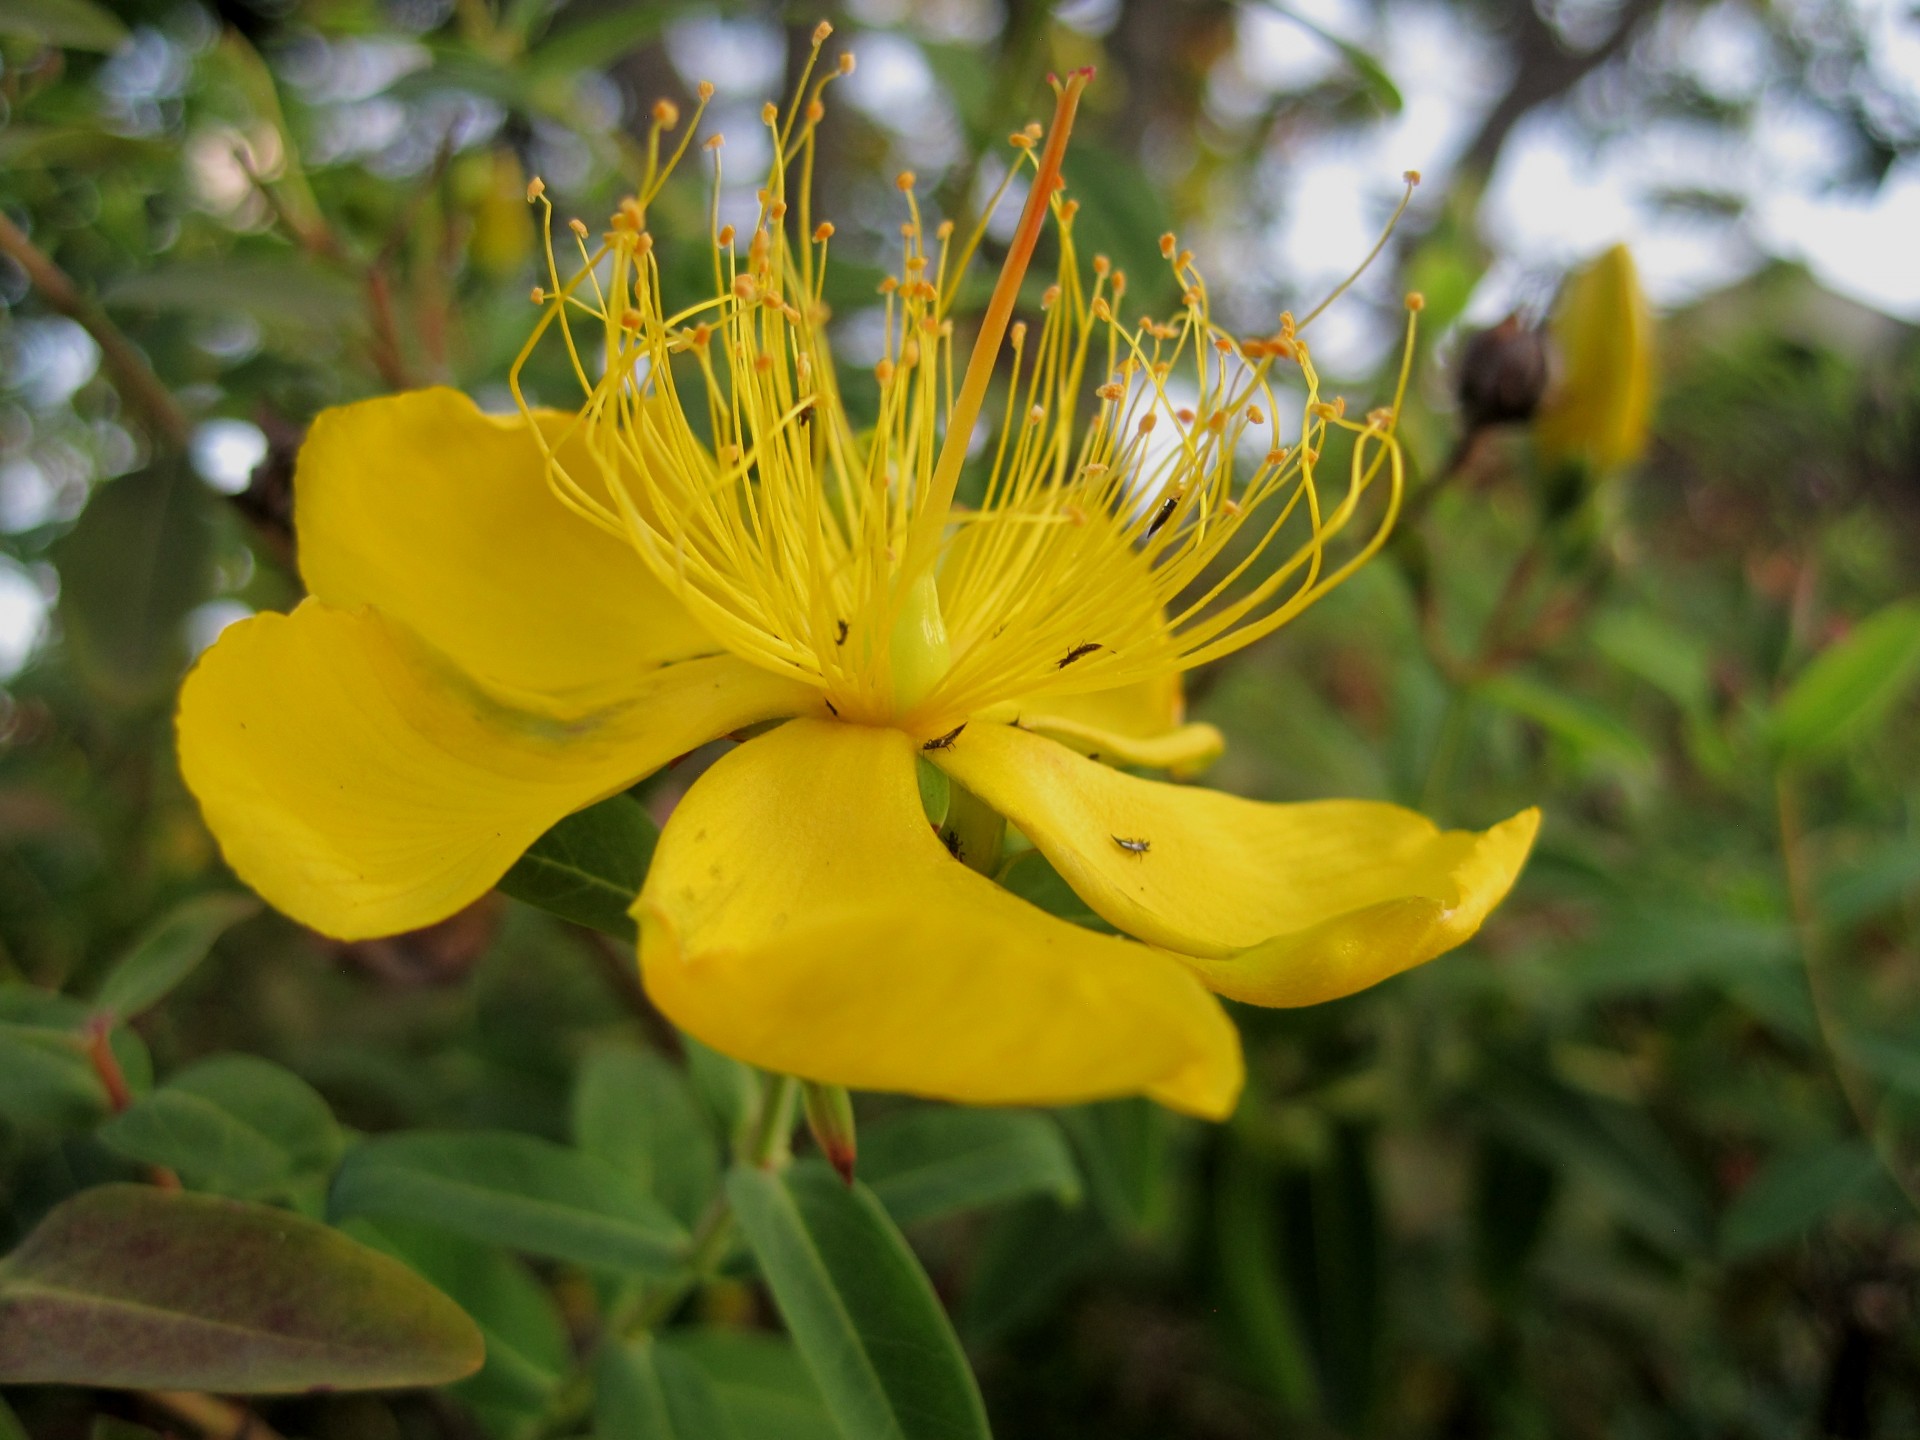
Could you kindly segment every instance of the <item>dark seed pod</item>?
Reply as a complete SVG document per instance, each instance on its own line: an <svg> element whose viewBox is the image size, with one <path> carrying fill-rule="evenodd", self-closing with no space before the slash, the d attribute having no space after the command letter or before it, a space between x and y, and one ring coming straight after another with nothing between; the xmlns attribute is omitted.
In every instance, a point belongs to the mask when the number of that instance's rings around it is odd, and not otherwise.
<svg viewBox="0 0 1920 1440"><path fill-rule="evenodd" d="M1493 425L1527 421L1533 416L1547 387L1550 370L1549 342L1543 331L1525 321L1517 311L1493 327L1473 333L1461 351L1456 390L1466 427L1471 432Z"/></svg>

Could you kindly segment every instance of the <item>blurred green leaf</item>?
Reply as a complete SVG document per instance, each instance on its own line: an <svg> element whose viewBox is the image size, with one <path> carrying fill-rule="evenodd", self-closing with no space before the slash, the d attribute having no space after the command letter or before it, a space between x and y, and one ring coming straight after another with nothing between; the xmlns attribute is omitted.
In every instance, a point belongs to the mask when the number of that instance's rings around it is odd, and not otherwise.
<svg viewBox="0 0 1920 1440"><path fill-rule="evenodd" d="M0 1118L27 1134L41 1135L93 1126L108 1110L108 1096L91 1060L85 1035L86 1007L70 997L46 994L25 986L0 986ZM124 1028L111 1034L110 1045L128 1086L137 1096L151 1088L151 1060L143 1040Z"/></svg>
<svg viewBox="0 0 1920 1440"><path fill-rule="evenodd" d="M739 1136L750 1121L758 1101L759 1085L754 1072L742 1063L707 1046L690 1036L682 1035L681 1039L687 1065L695 1092L724 1134L731 1139Z"/></svg>
<svg viewBox="0 0 1920 1440"><path fill-rule="evenodd" d="M1364 48L1333 33L1296 9L1277 0L1266 0L1267 7L1282 14L1335 49L1364 82L1370 95L1388 115L1398 115L1404 107L1404 100L1399 90L1378 60Z"/></svg>
<svg viewBox="0 0 1920 1440"><path fill-rule="evenodd" d="M167 995L202 962L216 940L233 925L259 912L259 902L250 896L231 893L213 893L192 898L175 907L150 928L102 979L95 1004L116 1025L137 1017Z"/></svg>
<svg viewBox="0 0 1920 1440"><path fill-rule="evenodd" d="M637 928L629 913L647 873L658 832L642 805L630 796L619 795L563 819L534 843L499 882L499 888L512 897L629 943L637 942Z"/></svg>
<svg viewBox="0 0 1920 1440"><path fill-rule="evenodd" d="M1545 682L1510 672L1481 682L1474 691L1481 699L1534 722L1581 754L1608 760L1634 770L1651 769L1654 759L1646 741L1607 709L1584 698L1572 695Z"/></svg>
<svg viewBox="0 0 1920 1440"><path fill-rule="evenodd" d="M1115 1229L1124 1233L1152 1233L1165 1224L1171 1215L1167 1158L1167 1112L1146 1099L1123 1099L1067 1108L1053 1112L1071 1139L1092 1201Z"/></svg>
<svg viewBox="0 0 1920 1440"><path fill-rule="evenodd" d="M1859 623L1848 636L1821 652L1805 668L1773 708L1769 730L1774 745L1788 759L1813 758L1837 750L1885 715L1920 677L1920 600L1895 602Z"/></svg>
<svg viewBox="0 0 1920 1440"><path fill-rule="evenodd" d="M356 327L364 305L361 290L351 278L316 265L309 259L291 250L275 257L233 256L217 261L182 260L122 276L106 288L102 298L111 308L196 314L239 311L265 325L319 332L333 339Z"/></svg>
<svg viewBox="0 0 1920 1440"><path fill-rule="evenodd" d="M193 475L183 457L161 456L146 469L101 483L92 494L76 525L52 550L60 581L58 611L69 654L84 679L106 699L128 705L149 701L172 688L186 664L184 624L188 612L208 598L212 590L214 547L212 523L213 495Z"/></svg>
<svg viewBox="0 0 1920 1440"><path fill-rule="evenodd" d="M439 1133L415 1132L376 1137L351 1151L338 1169L328 1202L333 1219L364 1215L433 1223L469 1237L606 1272L670 1274L681 1265L687 1236L684 1230L634 1179L601 1160L531 1136L506 1132Z"/></svg>
<svg viewBox="0 0 1920 1440"><path fill-rule="evenodd" d="M31 1440L24 1428L4 1398L0 1398L0 1440Z"/></svg>
<svg viewBox="0 0 1920 1440"><path fill-rule="evenodd" d="M445 1383L475 1371L483 1361L482 1337L458 1307L399 1263L324 1226L287 1213L213 1197L112 1184L84 1191L58 1206L0 1266L0 1381L279 1394L317 1388L362 1389Z"/></svg>
<svg viewBox="0 0 1920 1440"><path fill-rule="evenodd" d="M1646 610L1611 610L1597 617L1590 628L1594 646L1611 662L1657 688L1686 712L1706 711L1710 702L1710 652L1702 640Z"/></svg>
<svg viewBox="0 0 1920 1440"><path fill-rule="evenodd" d="M528 53L524 63L534 73L571 76L586 68L605 69L660 33L669 15L664 7L653 5L614 6L588 18L557 23Z"/></svg>
<svg viewBox="0 0 1920 1440"><path fill-rule="evenodd" d="M572 1362L568 1332L551 1296L523 1262L496 1247L469 1240L432 1224L356 1217L344 1223L346 1232L406 1263L456 1303L473 1319L485 1340L486 1363L478 1373L461 1382L460 1395L482 1411L502 1411L526 1420L543 1412Z"/></svg>
<svg viewBox="0 0 1920 1440"><path fill-rule="evenodd" d="M789 1339L764 1332L714 1327L694 1327L669 1330L661 1339L661 1347L692 1359L705 1372L742 1440L776 1437L780 1440L843 1440L842 1433L828 1413L810 1372Z"/></svg>
<svg viewBox="0 0 1920 1440"><path fill-rule="evenodd" d="M904 1226L1035 1194L1049 1194L1066 1204L1077 1204L1081 1197L1080 1176L1058 1124L1041 1113L928 1106L907 1111L861 1131L859 1150L859 1172L897 1224Z"/></svg>
<svg viewBox="0 0 1920 1440"><path fill-rule="evenodd" d="M130 37L125 24L108 9L89 0L0 0L0 34L26 36L57 47L98 52L112 52Z"/></svg>
<svg viewBox="0 0 1920 1440"><path fill-rule="evenodd" d="M1220 1172L1212 1189L1216 1274L1224 1301L1224 1317L1251 1373L1292 1416L1316 1414L1320 1405L1319 1381L1302 1332L1296 1307L1279 1260L1275 1228L1277 1216L1271 1171L1241 1144L1229 1141L1224 1148Z"/></svg>
<svg viewBox="0 0 1920 1440"><path fill-rule="evenodd" d="M1777 1156L1742 1189L1721 1219L1719 1240L1721 1255L1738 1261L1798 1237L1839 1206L1861 1195L1882 1172L1880 1161L1869 1144L1855 1138Z"/></svg>
<svg viewBox="0 0 1920 1440"><path fill-rule="evenodd" d="M212 1190L243 1199L283 1199L300 1184L320 1182L338 1159L343 1141L326 1102L304 1080L279 1066L252 1056L230 1055L208 1059L191 1066L102 1126L96 1134L108 1147L134 1161L171 1168L192 1188Z"/></svg>
<svg viewBox="0 0 1920 1440"><path fill-rule="evenodd" d="M728 1175L727 1193L786 1324L847 1440L982 1440L990 1434L978 1389L933 1287L875 1196L861 1184L849 1188L824 1165L803 1162L780 1174L739 1166Z"/></svg>
<svg viewBox="0 0 1920 1440"><path fill-rule="evenodd" d="M648 1338L605 1346L596 1367L595 1434L598 1440L736 1440L736 1432L709 1379L696 1363Z"/></svg>
<svg viewBox="0 0 1920 1440"><path fill-rule="evenodd" d="M1075 1279L1096 1264L1111 1236L1085 1206L1070 1210L1048 1196L1019 1202L992 1216L985 1228L959 1315L969 1345L983 1345L1034 1323Z"/></svg>
<svg viewBox="0 0 1920 1440"><path fill-rule="evenodd" d="M672 1214L689 1226L696 1222L719 1186L720 1156L714 1133L701 1112L686 1075L664 1057L652 1051L609 1047L593 1051L581 1065L573 1096L572 1119L574 1140L581 1150L633 1176Z"/></svg>

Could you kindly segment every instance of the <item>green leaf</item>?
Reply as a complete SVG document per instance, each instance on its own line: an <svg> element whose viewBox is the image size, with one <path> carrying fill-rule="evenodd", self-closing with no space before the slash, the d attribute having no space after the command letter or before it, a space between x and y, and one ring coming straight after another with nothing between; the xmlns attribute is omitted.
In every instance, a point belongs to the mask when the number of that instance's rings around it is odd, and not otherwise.
<svg viewBox="0 0 1920 1440"><path fill-rule="evenodd" d="M1883 1171L1878 1157L1866 1142L1855 1139L1835 1142L1777 1157L1747 1184L1721 1219L1720 1250L1729 1259L1745 1258L1796 1238L1838 1207L1862 1194Z"/></svg>
<svg viewBox="0 0 1920 1440"><path fill-rule="evenodd" d="M524 63L529 70L542 74L571 76L586 68L606 68L634 49L650 41L660 32L666 16L661 6L633 5L613 8L585 20L557 27L529 52Z"/></svg>
<svg viewBox="0 0 1920 1440"><path fill-rule="evenodd" d="M290 254L283 258L231 256L218 260L179 261L125 275L104 289L103 298L110 307L163 312L204 313L210 310L240 311L265 325L320 332L332 337L357 324L365 306L359 287L352 279Z"/></svg>
<svg viewBox="0 0 1920 1440"><path fill-rule="evenodd" d="M1887 713L1920 676L1920 600L1906 600L1888 606L1858 624L1848 636L1819 654L1806 667L1773 708L1769 729L1774 746L1788 759L1812 758L1839 749Z"/></svg>
<svg viewBox="0 0 1920 1440"><path fill-rule="evenodd" d="M573 1095L572 1128L578 1148L633 1176L672 1214L689 1226L699 1219L719 1184L720 1158L713 1130L703 1114L685 1074L664 1057L652 1051L609 1047L592 1052L581 1067Z"/></svg>
<svg viewBox="0 0 1920 1440"><path fill-rule="evenodd" d="M1322 40L1337 51L1362 80L1368 91L1387 114L1399 114L1404 107L1404 100L1399 90L1380 62L1364 48L1335 34L1292 7L1273 0L1267 0L1269 8L1285 16Z"/></svg>
<svg viewBox="0 0 1920 1440"><path fill-rule="evenodd" d="M551 1295L522 1261L496 1247L469 1240L429 1224L358 1217L345 1222L347 1232L406 1263L454 1301L476 1322L485 1341L486 1366L460 1384L461 1399L483 1410L498 1411L523 1420L541 1414L568 1371L572 1358L566 1327Z"/></svg>
<svg viewBox="0 0 1920 1440"><path fill-rule="evenodd" d="M694 1361L646 1338L610 1345L602 1351L596 1371L595 1433L599 1440L737 1440L735 1430L710 1380Z"/></svg>
<svg viewBox="0 0 1920 1440"><path fill-rule="evenodd" d="M0 997L29 1004L0 1004L0 1118L23 1132L45 1134L90 1127L108 1113L107 1093L89 1056L87 1041L80 1032L87 1008L68 997L31 992L28 987L9 987ZM123 1028L110 1036L111 1047L131 1090L138 1095L150 1089L151 1061L141 1037Z"/></svg>
<svg viewBox="0 0 1920 1440"><path fill-rule="evenodd" d="M1643 610L1614 610L1598 616L1591 626L1591 637L1597 650L1616 665L1654 686L1687 712L1703 712L1709 708L1711 696L1710 650L1697 636Z"/></svg>
<svg viewBox="0 0 1920 1440"><path fill-rule="evenodd" d="M338 1160L343 1140L326 1102L303 1079L276 1065L249 1055L214 1057L189 1067L98 1130L100 1141L131 1160L171 1168L192 1188L212 1190L244 1199L281 1199L290 1197L299 1184L319 1182Z"/></svg>
<svg viewBox="0 0 1920 1440"><path fill-rule="evenodd" d="M51 46L104 53L117 49L130 35L124 23L109 10L88 0L0 0L0 34L29 36Z"/></svg>
<svg viewBox="0 0 1920 1440"><path fill-rule="evenodd" d="M1609 711L1590 701L1514 672L1486 680L1477 685L1475 694L1490 703L1532 721L1579 752L1635 770L1651 770L1654 756L1643 739Z"/></svg>
<svg viewBox="0 0 1920 1440"><path fill-rule="evenodd" d="M174 687L186 665L184 625L187 613L213 593L213 495L193 476L183 458L165 455L144 470L107 481L96 488L74 528L52 550L60 581L58 612L68 652L83 680L104 698L126 706L151 701Z"/></svg>
<svg viewBox="0 0 1920 1440"><path fill-rule="evenodd" d="M53 1210L0 1267L0 1381L249 1393L385 1388L446 1383L473 1372L483 1362L482 1337L458 1307L402 1265L327 1227L288 1213L213 1197L110 1184L81 1192Z"/></svg>
<svg viewBox="0 0 1920 1440"><path fill-rule="evenodd" d="M900 1226L1037 1194L1050 1194L1067 1205L1078 1204L1082 1194L1079 1174L1058 1124L1042 1113L929 1106L918 1108L868 1127L860 1136L860 1174Z"/></svg>
<svg viewBox="0 0 1920 1440"><path fill-rule="evenodd" d="M642 805L630 796L619 795L563 819L536 842L499 882L499 888L510 896L587 927L630 943L637 942L637 927L628 912L639 894L659 833Z"/></svg>
<svg viewBox="0 0 1920 1440"><path fill-rule="evenodd" d="M95 1006L116 1025L137 1017L167 995L203 961L214 943L229 927L255 914L260 909L258 900L236 893L210 893L182 902L149 929L103 978Z"/></svg>
<svg viewBox="0 0 1920 1440"><path fill-rule="evenodd" d="M694 1091L728 1138L740 1137L754 1115L759 1100L759 1084L751 1068L707 1046L690 1036L682 1035L683 1048Z"/></svg>
<svg viewBox="0 0 1920 1440"><path fill-rule="evenodd" d="M877 1199L864 1185L845 1186L826 1166L808 1162L777 1175L743 1165L730 1172L728 1196L790 1332L847 1440L959 1440L989 1435L983 1403L956 1338L931 1284Z"/></svg>
<svg viewBox="0 0 1920 1440"><path fill-rule="evenodd" d="M614 1273L667 1274L680 1268L687 1232L632 1179L606 1162L531 1136L507 1132L415 1133L376 1137L350 1152L337 1172L329 1199L330 1216L372 1215L437 1224L469 1237Z"/></svg>
<svg viewBox="0 0 1920 1440"><path fill-rule="evenodd" d="M0 1440L31 1440L22 1424L4 1399L0 1397Z"/></svg>
<svg viewBox="0 0 1920 1440"><path fill-rule="evenodd" d="M661 1338L661 1347L692 1359L708 1377L738 1434L746 1440L777 1436L779 1440L843 1440L842 1433L828 1414L811 1375L789 1339L764 1332L712 1327L672 1329Z"/></svg>

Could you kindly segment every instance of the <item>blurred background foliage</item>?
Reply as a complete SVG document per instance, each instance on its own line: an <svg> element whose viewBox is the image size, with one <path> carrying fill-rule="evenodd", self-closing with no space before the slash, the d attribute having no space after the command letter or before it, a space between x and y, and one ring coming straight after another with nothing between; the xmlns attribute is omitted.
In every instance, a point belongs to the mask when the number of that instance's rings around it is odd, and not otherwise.
<svg viewBox="0 0 1920 1440"><path fill-rule="evenodd" d="M1251 1083L1232 1123L1204 1129L1135 1103L1058 1113L1015 1183L952 1216L884 1180L917 1143L898 1102L861 1097L868 1164L956 1318L1001 1437L1885 1436L1920 1434L1920 1149L1920 607L1920 268L1913 263L1920 44L1900 7L1859 0L1315 0L859 0L828 12L861 62L826 124L820 209L837 223L836 343L863 365L904 166L953 214L997 180L993 146L1041 110L1046 70L1099 65L1067 172L1087 239L1145 282L1166 228L1196 249L1227 321L1258 333L1317 299L1370 245L1409 164L1427 179L1382 259L1313 334L1321 363L1363 407L1384 396L1403 291L1428 298L1408 437L1412 501L1390 552L1290 630L1191 678L1192 709L1230 737L1210 783L1262 798L1377 795L1476 825L1539 802L1549 820L1520 890L1468 950L1346 1002L1300 1013L1242 1011ZM727 207L750 201L759 103L784 90L819 11L625 0L0 0L0 852L0 1244L80 1187L173 1163L189 1186L326 1213L329 1176L364 1134L420 1127L521 1132L626 1163L690 1224L738 1111L737 1074L667 1034L640 997L629 951L500 895L421 935L335 945L267 914L219 917L212 956L115 1039L128 1087L280 1106L276 1149L190 1147L79 1072L29 1061L155 919L228 880L172 765L169 700L188 658L237 615L292 604L291 455L319 407L402 386L448 381L498 408L539 274L525 184L537 172L568 213L607 213L655 99L718 85L709 125L729 132ZM482 1321L493 1359L452 1391L271 1402L261 1413L287 1435L517 1437L583 1433L579 1363L606 1311L606 1285L555 1248L433 1229L414 1220L343 1220L412 1262ZM1562 424L1579 341L1539 335L1565 274L1625 237L1659 306L1650 434L1584 454ZM834 1434L755 1286L733 1277L688 1298L660 1344L704 1375L742 1440ZM197 1422L133 1395L37 1388L7 1396L30 1436L120 1436ZM704 182L673 188L656 229L699 232ZM699 757L644 790L657 817L698 769Z"/></svg>

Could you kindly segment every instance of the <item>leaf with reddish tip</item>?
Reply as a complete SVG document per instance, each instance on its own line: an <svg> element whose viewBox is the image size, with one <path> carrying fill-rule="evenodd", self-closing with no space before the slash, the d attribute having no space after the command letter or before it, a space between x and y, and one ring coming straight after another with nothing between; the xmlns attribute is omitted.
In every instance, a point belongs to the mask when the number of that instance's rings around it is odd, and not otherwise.
<svg viewBox="0 0 1920 1440"><path fill-rule="evenodd" d="M462 1310L403 1265L324 1226L287 1212L217 1198L108 1184L63 1201L0 1266L0 1382L276 1394L323 1389L380 1389L445 1383L473 1373L485 1358L481 1334Z"/></svg>

